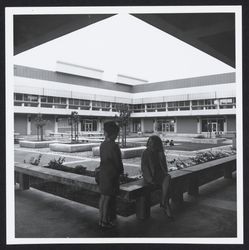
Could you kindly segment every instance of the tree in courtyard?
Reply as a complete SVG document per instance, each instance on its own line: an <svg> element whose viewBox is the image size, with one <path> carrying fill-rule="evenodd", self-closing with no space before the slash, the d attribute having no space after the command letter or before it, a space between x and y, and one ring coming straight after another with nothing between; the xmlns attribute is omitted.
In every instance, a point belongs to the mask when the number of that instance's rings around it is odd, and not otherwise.
<svg viewBox="0 0 249 250"><path fill-rule="evenodd" d="M121 145L122 147L126 147L127 128L128 123L131 112L131 111L128 104L120 104L118 105L117 106L117 110L119 114L115 116L115 120L118 124L120 128L121 138Z"/></svg>
<svg viewBox="0 0 249 250"><path fill-rule="evenodd" d="M37 117L35 117L34 123L37 129L37 140L39 141L43 141L43 127L46 125L47 121L43 119L42 114L38 114Z"/></svg>
<svg viewBox="0 0 249 250"><path fill-rule="evenodd" d="M73 111L72 110L70 117L68 118L68 122L71 127L71 142L78 142L79 138L79 132L78 128L79 120L80 119L78 113L79 112Z"/></svg>

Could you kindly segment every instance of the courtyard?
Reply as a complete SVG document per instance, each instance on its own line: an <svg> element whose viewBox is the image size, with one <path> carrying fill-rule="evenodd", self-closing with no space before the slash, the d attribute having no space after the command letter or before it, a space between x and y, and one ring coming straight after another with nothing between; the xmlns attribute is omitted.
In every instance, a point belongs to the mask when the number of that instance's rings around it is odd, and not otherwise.
<svg viewBox="0 0 249 250"><path fill-rule="evenodd" d="M180 209L176 207L174 210L175 221L169 221L161 210L158 205L153 205L151 209L151 218L144 220L138 220L135 215L125 216L118 216L117 224L116 228L106 231L98 228L98 210L94 207L82 204L56 195L52 193L48 184L45 190L39 188L37 189L32 187L28 190L24 192L18 189L19 184L16 184L15 199L16 223L15 221L16 237L25 238L47 238L51 237L56 238L73 238L112 237L112 238L133 237L236 237L237 210L236 209L236 174L234 173L231 179L219 178L199 187L199 196L192 196L187 193L183 195L183 203ZM15 144L15 163L30 163L32 159L37 159L40 154L41 157L38 166L45 166L51 161L64 157L64 165L71 168L81 165L92 171L99 166L100 158L93 155L92 151L78 152L71 153L67 152L54 152L48 148L28 148L22 147L18 144ZM170 174L177 170L175 166L176 159L185 162L190 158L204 152L222 152L228 155L236 154L232 147L232 140L226 140L218 144L192 143L188 141L178 141L174 142L174 146L164 145ZM135 158L123 159L124 171L129 177L133 178L141 176L141 157L133 157ZM129 136L127 140L131 142L135 140L145 145L148 137L144 136L138 138ZM65 142L64 138L61 142Z"/></svg>

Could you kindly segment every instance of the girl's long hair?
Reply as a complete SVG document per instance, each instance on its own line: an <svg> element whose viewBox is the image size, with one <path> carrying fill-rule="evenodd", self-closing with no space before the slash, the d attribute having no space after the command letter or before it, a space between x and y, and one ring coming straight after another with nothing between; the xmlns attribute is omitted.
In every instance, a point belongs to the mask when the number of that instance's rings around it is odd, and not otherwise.
<svg viewBox="0 0 249 250"><path fill-rule="evenodd" d="M146 145L149 150L159 152L164 152L163 145L161 138L155 135L151 135L153 136L150 136L148 140Z"/></svg>

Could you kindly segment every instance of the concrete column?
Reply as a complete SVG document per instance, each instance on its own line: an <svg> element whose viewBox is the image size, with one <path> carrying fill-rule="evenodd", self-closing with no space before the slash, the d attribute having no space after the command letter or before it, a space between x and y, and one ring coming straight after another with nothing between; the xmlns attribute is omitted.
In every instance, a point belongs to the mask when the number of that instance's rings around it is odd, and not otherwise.
<svg viewBox="0 0 249 250"><path fill-rule="evenodd" d="M144 130L144 120L145 119L141 118L141 131L143 134Z"/></svg>
<svg viewBox="0 0 249 250"><path fill-rule="evenodd" d="M90 100L90 110L92 110L92 100Z"/></svg>
<svg viewBox="0 0 249 250"><path fill-rule="evenodd" d="M157 119L155 119L153 123L153 132L157 132Z"/></svg>
<svg viewBox="0 0 249 250"><path fill-rule="evenodd" d="M130 132L134 132L133 129L133 119L131 119L129 120Z"/></svg>
<svg viewBox="0 0 249 250"><path fill-rule="evenodd" d="M174 133L177 133L177 118L174 118L175 122L174 127Z"/></svg>
<svg viewBox="0 0 249 250"><path fill-rule="evenodd" d="M214 103L219 111L220 108L219 103L219 100L217 98L214 102Z"/></svg>
<svg viewBox="0 0 249 250"><path fill-rule="evenodd" d="M55 121L54 132L57 133L58 133L58 118L59 117L55 116Z"/></svg>
<svg viewBox="0 0 249 250"><path fill-rule="evenodd" d="M39 94L38 99L38 107L41 107L41 96Z"/></svg>
<svg viewBox="0 0 249 250"><path fill-rule="evenodd" d="M227 117L225 115L224 120L224 133L227 133Z"/></svg>
<svg viewBox="0 0 249 250"><path fill-rule="evenodd" d="M81 122L79 120L78 125L78 131L80 134L81 130Z"/></svg>
<svg viewBox="0 0 249 250"><path fill-rule="evenodd" d="M197 133L201 133L201 118L199 117L197 117Z"/></svg>
<svg viewBox="0 0 249 250"><path fill-rule="evenodd" d="M69 109L69 98L66 98L66 109Z"/></svg>
<svg viewBox="0 0 249 250"><path fill-rule="evenodd" d="M98 120L97 127L98 132L101 132L102 127L102 123L101 120Z"/></svg>
<svg viewBox="0 0 249 250"><path fill-rule="evenodd" d="M29 115L27 115L27 135L31 135L31 116Z"/></svg>

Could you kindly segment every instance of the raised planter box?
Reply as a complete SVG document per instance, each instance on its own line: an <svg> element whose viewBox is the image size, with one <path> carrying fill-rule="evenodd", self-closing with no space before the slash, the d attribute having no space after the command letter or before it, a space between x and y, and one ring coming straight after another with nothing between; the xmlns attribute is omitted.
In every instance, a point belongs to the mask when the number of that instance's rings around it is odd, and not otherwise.
<svg viewBox="0 0 249 250"><path fill-rule="evenodd" d="M29 189L30 186L46 192L88 205L95 207L98 207L99 194L99 189L93 177L79 175L72 173L67 173L62 171L21 163L15 163L15 173L19 175L15 179L19 182L21 190ZM222 176L226 178L232 178L232 172L236 170L236 155L233 155L194 166L184 170L178 170L170 172L171 178L171 196L173 204L180 206L182 206L184 192L188 191L190 195L198 195L199 186L200 186L216 179ZM123 216L127 216L136 213L138 219L144 219L150 217L150 208L151 206L159 203L161 195L157 195L159 190L158 186L148 188L142 179L136 181L124 184L120 186L120 191L118 199L117 213ZM34 177L38 180L33 180Z"/></svg>
<svg viewBox="0 0 249 250"><path fill-rule="evenodd" d="M49 141L20 141L20 147L33 148L44 148L49 147L50 144L57 143L58 141L51 140Z"/></svg>
<svg viewBox="0 0 249 250"><path fill-rule="evenodd" d="M121 155L122 159L132 158L136 157L140 157L141 156L143 152L146 148L145 146L138 146L140 147L125 148L121 148ZM100 147L94 147L92 148L93 156L100 156Z"/></svg>
<svg viewBox="0 0 249 250"><path fill-rule="evenodd" d="M54 151L63 152L78 152L91 151L93 147L99 146L99 143L93 143L75 144L56 143L49 145L50 150Z"/></svg>
<svg viewBox="0 0 249 250"><path fill-rule="evenodd" d="M211 144L217 144L222 142L226 140L225 138L192 138L191 142L196 143Z"/></svg>

